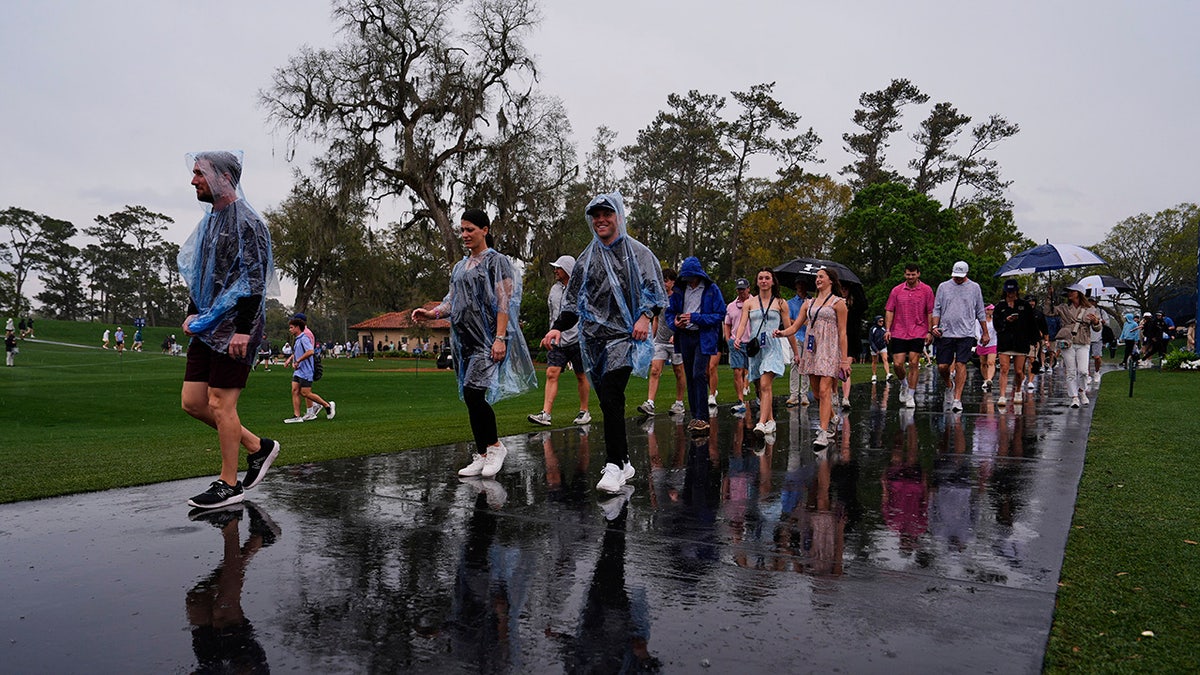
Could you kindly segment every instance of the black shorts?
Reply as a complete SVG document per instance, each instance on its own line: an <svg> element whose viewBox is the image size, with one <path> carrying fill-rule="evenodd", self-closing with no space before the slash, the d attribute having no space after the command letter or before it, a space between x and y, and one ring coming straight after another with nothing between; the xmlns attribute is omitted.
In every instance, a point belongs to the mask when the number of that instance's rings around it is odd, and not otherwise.
<svg viewBox="0 0 1200 675"><path fill-rule="evenodd" d="M940 337L934 343L938 365L947 365L953 362L965 364L970 362L976 342L975 337L961 337L957 338L947 337Z"/></svg>
<svg viewBox="0 0 1200 675"><path fill-rule="evenodd" d="M547 357L547 362L550 367L564 368L569 362L577 373L584 374L584 368L580 348L578 342L570 345L566 345L552 346Z"/></svg>
<svg viewBox="0 0 1200 675"><path fill-rule="evenodd" d="M894 356L907 353L918 354L924 353L924 338L906 339L893 338L888 341L887 351Z"/></svg>
<svg viewBox="0 0 1200 675"><path fill-rule="evenodd" d="M293 382L298 383L301 389L307 388L311 389L313 383L312 380L305 379L297 375L293 375L292 380Z"/></svg>
<svg viewBox="0 0 1200 675"><path fill-rule="evenodd" d="M244 389L251 369L250 365L235 360L224 354L216 352L200 339L192 338L188 347L184 382L205 382L211 387L221 389Z"/></svg>

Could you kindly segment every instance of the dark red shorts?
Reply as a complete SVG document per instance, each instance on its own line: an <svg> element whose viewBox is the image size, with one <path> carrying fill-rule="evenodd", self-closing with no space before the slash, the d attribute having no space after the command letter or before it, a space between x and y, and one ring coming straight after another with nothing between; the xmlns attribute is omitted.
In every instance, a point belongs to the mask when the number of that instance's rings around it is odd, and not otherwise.
<svg viewBox="0 0 1200 675"><path fill-rule="evenodd" d="M216 352L200 339L192 338L188 347L184 382L206 382L210 387L222 389L245 389L251 366L233 359L224 354Z"/></svg>

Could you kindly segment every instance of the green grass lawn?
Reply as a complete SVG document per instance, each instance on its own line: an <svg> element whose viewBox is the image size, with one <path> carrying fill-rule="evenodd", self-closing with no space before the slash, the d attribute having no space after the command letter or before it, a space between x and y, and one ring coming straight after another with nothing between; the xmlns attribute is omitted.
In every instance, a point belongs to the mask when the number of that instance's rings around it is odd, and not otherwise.
<svg viewBox="0 0 1200 675"><path fill-rule="evenodd" d="M1128 379L1122 372L1106 374L1094 414L1085 464L1057 598L1057 609L1045 663L1047 672L1119 672L1200 673L1200 515L1200 397L1196 396L1200 378L1195 373L1138 372L1134 398L1128 398Z"/></svg>
<svg viewBox="0 0 1200 675"><path fill-rule="evenodd" d="M6 431L0 458L6 468L0 478L0 503L215 474L220 466L215 432L185 414L178 405L185 359L160 354L158 343L177 328L147 328L145 353L99 350L103 324L38 320L36 326L38 339L82 345L72 346L23 342L14 368L0 368L0 427ZM314 388L322 397L338 402L338 418L287 426L281 420L291 416L290 369L276 367L270 373L255 371L238 405L243 424L255 433L280 440L284 449L279 465L388 452L470 440L471 434L452 371L437 370L429 360L377 359L372 362L361 359L326 359L326 375ZM541 389L495 406L501 435L540 430L525 419L542 408ZM574 375L566 373L554 407L555 426L568 426L579 407ZM629 386L628 415L645 397L646 380L633 378ZM669 369L663 378L657 403L663 410L673 401L674 378ZM732 392L731 371L721 368L722 390Z"/></svg>

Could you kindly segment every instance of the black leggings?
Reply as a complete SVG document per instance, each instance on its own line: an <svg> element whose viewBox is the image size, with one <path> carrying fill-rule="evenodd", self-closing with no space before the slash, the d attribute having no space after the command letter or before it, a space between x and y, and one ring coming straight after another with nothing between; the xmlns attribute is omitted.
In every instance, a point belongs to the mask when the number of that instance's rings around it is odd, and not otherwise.
<svg viewBox="0 0 1200 675"><path fill-rule="evenodd" d="M606 372L600 377L596 377L594 370L590 379L598 397L603 417L603 424L605 439L606 462L621 467L629 458L625 419L625 391L631 372L631 367L623 367Z"/></svg>
<svg viewBox="0 0 1200 675"><path fill-rule="evenodd" d="M497 425L494 411L485 398L486 390L468 387L464 387L463 392L464 401L467 407L470 424L476 445L476 452L481 455L486 454L488 446L495 445L498 441Z"/></svg>

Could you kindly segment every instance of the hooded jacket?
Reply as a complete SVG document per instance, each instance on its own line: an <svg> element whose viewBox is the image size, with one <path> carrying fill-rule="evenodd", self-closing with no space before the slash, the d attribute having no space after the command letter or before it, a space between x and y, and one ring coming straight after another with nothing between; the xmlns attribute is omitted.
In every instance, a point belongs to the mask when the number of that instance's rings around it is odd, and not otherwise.
<svg viewBox="0 0 1200 675"><path fill-rule="evenodd" d="M1122 341L1138 341L1140 338L1140 328L1139 323L1133 313L1126 313L1124 316L1124 322L1122 332L1119 338Z"/></svg>
<svg viewBox="0 0 1200 675"><path fill-rule="evenodd" d="M700 278L703 289L700 311L691 313L691 323L699 327L700 350L702 354L709 355L718 353L721 332L720 329L725 317L726 306L719 288L704 271L698 257L692 256L685 259L678 274L679 282L669 300L664 319L669 327L678 333L681 329L676 328L675 320L683 311L684 299L689 287L687 280L693 277Z"/></svg>

